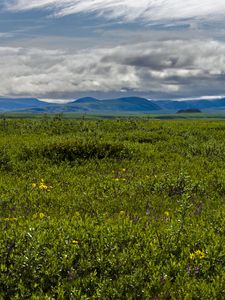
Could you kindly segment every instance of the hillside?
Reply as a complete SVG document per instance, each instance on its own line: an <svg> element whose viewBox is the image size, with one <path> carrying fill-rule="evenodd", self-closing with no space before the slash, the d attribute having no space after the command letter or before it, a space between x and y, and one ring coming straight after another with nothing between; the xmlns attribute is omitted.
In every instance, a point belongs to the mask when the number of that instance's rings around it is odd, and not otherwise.
<svg viewBox="0 0 225 300"><path fill-rule="evenodd" d="M35 107L35 108L44 107L48 106L48 103L41 101L35 98L1 98L0 96L0 111L4 112L11 111L15 111L23 109Z"/></svg>
<svg viewBox="0 0 225 300"><path fill-rule="evenodd" d="M75 113L114 114L130 114L161 113L174 113L180 110L198 109L207 112L212 111L225 110L225 98L221 99L205 100L201 99L197 100L187 100L183 101L173 100L150 100L139 97L127 97L111 99L101 100L91 97L84 97L65 104L48 103L34 98L0 98L0 112L10 112L33 113Z"/></svg>
<svg viewBox="0 0 225 300"><path fill-rule="evenodd" d="M155 103L160 106L161 109L171 110L192 109L201 109L205 110L210 109L218 109L225 108L225 98L221 99L214 99L210 100L206 99L194 100L186 100L182 101L174 100L166 100L152 101Z"/></svg>
<svg viewBox="0 0 225 300"><path fill-rule="evenodd" d="M69 113L73 112L86 113L150 113L154 111L160 111L161 109L157 104L150 101L146 99L137 97L131 97L114 99L106 100L100 100L93 98L89 97L85 97L66 104L51 104L42 102L38 100L33 101L22 99L22 101L18 101L19 105L15 107L14 100L8 99L8 103L2 102L2 105L0 105L0 111L17 111L21 112L44 113Z"/></svg>

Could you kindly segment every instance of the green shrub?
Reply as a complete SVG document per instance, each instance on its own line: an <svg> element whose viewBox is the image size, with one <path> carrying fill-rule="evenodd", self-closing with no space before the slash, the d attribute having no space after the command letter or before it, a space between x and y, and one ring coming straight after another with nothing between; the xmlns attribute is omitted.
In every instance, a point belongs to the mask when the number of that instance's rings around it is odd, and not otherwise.
<svg viewBox="0 0 225 300"><path fill-rule="evenodd" d="M27 147L23 149L21 155L20 153L20 158L27 160L34 158L44 158L49 160L55 163L60 163L64 161L71 162L75 161L79 159L103 159L107 158L112 159L127 159L132 157L132 151L122 144L98 143L87 143L82 141L80 142L70 142L56 143L45 145L39 145L35 148L29 148Z"/></svg>

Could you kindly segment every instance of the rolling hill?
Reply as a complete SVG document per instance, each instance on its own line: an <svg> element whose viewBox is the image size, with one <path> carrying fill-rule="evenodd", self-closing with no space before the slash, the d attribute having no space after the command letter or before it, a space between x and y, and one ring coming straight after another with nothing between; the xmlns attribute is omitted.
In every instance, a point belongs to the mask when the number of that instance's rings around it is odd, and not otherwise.
<svg viewBox="0 0 225 300"><path fill-rule="evenodd" d="M5 112L10 112L43 113L70 113L74 112L83 113L109 113L107 114L116 113L150 113L154 111L160 111L161 109L157 104L150 101L144 98L134 97L120 98L116 99L104 100L99 100L94 98L88 97L84 97L66 104L51 104L40 101L36 99L16 99L0 100L0 111Z"/></svg>
<svg viewBox="0 0 225 300"><path fill-rule="evenodd" d="M214 99L210 100L206 99L194 100L185 100L181 101L175 100L157 100L159 101L154 100L153 102L160 106L161 109L168 110L175 110L173 111L184 109L182 110L191 109L200 109L205 110L214 109L212 110L221 109L225 109L225 98L221 98L223 99Z"/></svg>
<svg viewBox="0 0 225 300"><path fill-rule="evenodd" d="M102 100L90 97L81 98L65 104L48 103L35 98L0 98L0 112L10 112L33 113L72 113L76 112L78 113L111 114L123 114L166 113L174 113L180 110L199 109L206 112L209 111L221 110L225 111L225 98L220 99L206 100L201 99L197 100L186 100L182 101L174 100L150 100L139 97L130 97Z"/></svg>
<svg viewBox="0 0 225 300"><path fill-rule="evenodd" d="M32 108L32 107L36 108L45 107L49 105L47 103L35 98L1 98L0 96L0 112L7 112L12 111L23 110L27 108Z"/></svg>
<svg viewBox="0 0 225 300"><path fill-rule="evenodd" d="M126 97L128 98L123 98L103 100L98 100L94 98L82 98L75 101L65 106L69 109L78 108L88 111L111 112L119 112L123 113L130 112L142 112L142 113L146 112L150 112L158 110L162 110L161 109L157 104L150 101L144 98L134 97Z"/></svg>

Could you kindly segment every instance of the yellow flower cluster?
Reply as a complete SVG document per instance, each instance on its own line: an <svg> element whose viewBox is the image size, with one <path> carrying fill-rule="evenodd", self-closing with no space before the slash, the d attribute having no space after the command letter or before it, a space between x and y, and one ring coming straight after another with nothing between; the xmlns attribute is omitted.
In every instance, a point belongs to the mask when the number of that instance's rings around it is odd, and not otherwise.
<svg viewBox="0 0 225 300"><path fill-rule="evenodd" d="M35 190L35 188L39 188L41 190L50 192L50 191L53 187L49 185L46 184L44 180L45 179L41 179L41 181L38 185L37 183L32 183L32 186Z"/></svg>
<svg viewBox="0 0 225 300"><path fill-rule="evenodd" d="M77 245L79 244L79 241L77 240L72 240L72 244Z"/></svg>
<svg viewBox="0 0 225 300"><path fill-rule="evenodd" d="M45 218L45 214L41 212L42 213L37 213L33 215L33 218L36 219L41 219L41 220Z"/></svg>
<svg viewBox="0 0 225 300"><path fill-rule="evenodd" d="M126 181L126 178L115 178L114 180L118 182L119 181Z"/></svg>
<svg viewBox="0 0 225 300"><path fill-rule="evenodd" d="M121 181L125 181L127 180L124 176L127 171L127 169L123 168L115 171L113 169L112 173L115 174L116 177L113 178L113 180L117 182Z"/></svg>
<svg viewBox="0 0 225 300"><path fill-rule="evenodd" d="M15 221L17 221L17 218L13 217L9 218L4 218L0 219L0 220L12 222Z"/></svg>
<svg viewBox="0 0 225 300"><path fill-rule="evenodd" d="M196 250L196 251L190 254L190 258L191 260L200 259L204 259L206 256L204 252L200 250Z"/></svg>
<svg viewBox="0 0 225 300"><path fill-rule="evenodd" d="M112 172L113 173L121 173L119 172L125 173L127 171L124 167L123 169L115 171L114 169Z"/></svg>

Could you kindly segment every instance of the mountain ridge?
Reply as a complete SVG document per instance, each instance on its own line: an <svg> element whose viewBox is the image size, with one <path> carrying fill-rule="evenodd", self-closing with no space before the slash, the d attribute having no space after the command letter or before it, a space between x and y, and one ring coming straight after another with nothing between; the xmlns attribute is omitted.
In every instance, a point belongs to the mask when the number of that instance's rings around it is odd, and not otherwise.
<svg viewBox="0 0 225 300"><path fill-rule="evenodd" d="M40 100L36 98L12 98L0 97L0 112L6 112L14 110L27 108L34 107L44 107L48 106L48 103Z"/></svg>
<svg viewBox="0 0 225 300"><path fill-rule="evenodd" d="M172 113L176 112L179 110L196 109L200 109L204 111L211 110L225 110L225 98L215 99L210 99L180 100L151 100L141 97L132 96L130 97L124 97L101 100L91 97L87 97L79 98L67 103L51 103L45 102L36 98L12 98L0 97L0 113L9 112L44 113L68 113L72 112L85 113L165 113L163 112Z"/></svg>

